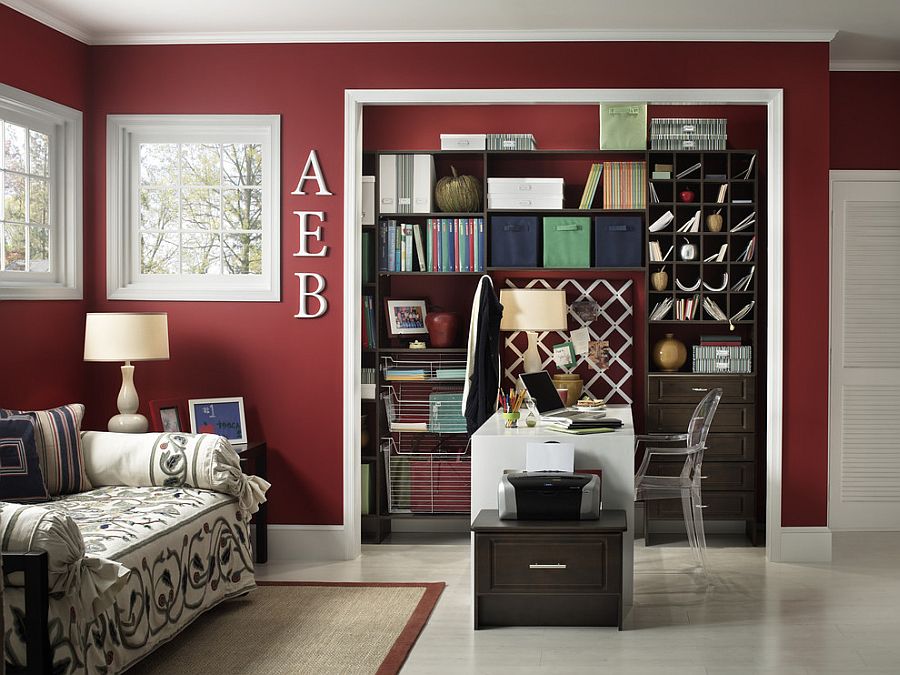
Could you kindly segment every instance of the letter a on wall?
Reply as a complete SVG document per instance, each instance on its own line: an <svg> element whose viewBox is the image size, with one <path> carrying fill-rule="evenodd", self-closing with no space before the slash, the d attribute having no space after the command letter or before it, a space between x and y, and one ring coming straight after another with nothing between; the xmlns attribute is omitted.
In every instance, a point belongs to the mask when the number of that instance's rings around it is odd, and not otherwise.
<svg viewBox="0 0 900 675"><path fill-rule="evenodd" d="M329 196L334 194L328 190L318 159L315 148L309 152L308 158L296 188L291 194L298 195L303 195L308 194L303 191L304 183L308 180L316 180L319 190L314 194L322 196Z"/></svg>

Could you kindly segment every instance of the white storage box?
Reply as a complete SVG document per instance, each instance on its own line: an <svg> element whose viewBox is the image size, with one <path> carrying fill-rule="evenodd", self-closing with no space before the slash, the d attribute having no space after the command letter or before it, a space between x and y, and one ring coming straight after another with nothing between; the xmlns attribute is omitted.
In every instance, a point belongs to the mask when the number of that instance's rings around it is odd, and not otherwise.
<svg viewBox="0 0 900 675"><path fill-rule="evenodd" d="M485 150L486 144L487 134L440 134L441 150Z"/></svg>
<svg viewBox="0 0 900 675"><path fill-rule="evenodd" d="M362 176L362 203L361 224L366 225L375 225L375 176Z"/></svg>
<svg viewBox="0 0 900 675"><path fill-rule="evenodd" d="M503 195L512 196L553 196L562 198L564 186L564 178L517 178L488 178L488 196L499 196Z"/></svg>
<svg viewBox="0 0 900 675"><path fill-rule="evenodd" d="M380 208L381 214L406 213L427 213L433 211L432 200L435 183L435 168L432 154L416 154L390 155L386 154L379 157L379 188Z"/></svg>
<svg viewBox="0 0 900 675"><path fill-rule="evenodd" d="M494 195L488 194L488 209L493 210L512 210L523 209L546 210L558 210L563 208L563 196L543 195L531 195L527 194L517 195L502 194L500 195Z"/></svg>

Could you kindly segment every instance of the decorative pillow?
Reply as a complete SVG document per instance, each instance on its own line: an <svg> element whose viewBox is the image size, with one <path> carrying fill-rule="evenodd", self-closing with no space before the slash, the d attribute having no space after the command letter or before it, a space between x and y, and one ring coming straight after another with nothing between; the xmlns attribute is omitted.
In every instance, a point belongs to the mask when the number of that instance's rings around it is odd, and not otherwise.
<svg viewBox="0 0 900 675"><path fill-rule="evenodd" d="M111 485L137 487L164 486L180 487L185 486L211 490L238 497L240 509L254 514L263 502L270 483L258 477L245 475L241 470L239 456L226 438L211 434L188 434L177 432L134 434L89 431L83 434L83 440L86 472L96 487Z"/></svg>
<svg viewBox="0 0 900 675"><path fill-rule="evenodd" d="M99 614L112 605L117 595L126 582L131 570L118 562L86 556L83 538L74 520L66 514L56 510L51 506L6 504L0 504L0 537L4 552L29 552L46 551L48 555L48 580L50 592L72 596L77 599L88 615ZM6 580L7 586L24 586L24 575L20 572L7 574Z"/></svg>
<svg viewBox="0 0 900 675"><path fill-rule="evenodd" d="M14 416L0 420L0 501L31 502L48 501L49 495L42 474L35 443L35 423L32 416Z"/></svg>
<svg viewBox="0 0 900 675"><path fill-rule="evenodd" d="M51 496L88 491L92 488L84 469L84 465L80 429L85 409L82 404L71 404L44 411L20 411L0 409L0 420L14 415L27 414L34 416L35 422L35 443L40 464L47 490Z"/></svg>

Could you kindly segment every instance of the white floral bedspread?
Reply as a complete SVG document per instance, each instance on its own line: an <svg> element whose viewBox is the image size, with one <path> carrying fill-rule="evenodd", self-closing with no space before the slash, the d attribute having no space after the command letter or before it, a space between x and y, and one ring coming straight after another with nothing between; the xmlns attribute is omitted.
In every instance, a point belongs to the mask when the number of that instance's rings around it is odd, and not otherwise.
<svg viewBox="0 0 900 675"><path fill-rule="evenodd" d="M100 616L83 616L65 596L51 597L49 621L55 674L119 673L160 644L169 640L204 611L230 597L240 595L255 587L248 518L239 508L236 497L201 489L178 487L127 487L113 486L65 496L47 504L63 510L77 522L82 533L88 555L119 561L132 571L114 605ZM5 589L5 657L8 664L23 665L26 657L23 639L24 596L22 588Z"/></svg>

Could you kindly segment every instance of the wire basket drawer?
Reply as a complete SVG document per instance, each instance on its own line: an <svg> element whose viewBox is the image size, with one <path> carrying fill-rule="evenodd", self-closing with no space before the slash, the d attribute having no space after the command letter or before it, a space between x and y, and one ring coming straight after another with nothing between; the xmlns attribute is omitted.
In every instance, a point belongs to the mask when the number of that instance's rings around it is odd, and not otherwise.
<svg viewBox="0 0 900 675"><path fill-rule="evenodd" d="M387 480L391 513L468 513L470 509L471 485L471 457L467 455L439 454L413 454L399 455L390 453L389 444L385 451L386 456Z"/></svg>

